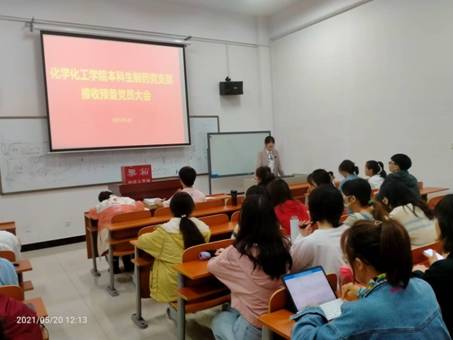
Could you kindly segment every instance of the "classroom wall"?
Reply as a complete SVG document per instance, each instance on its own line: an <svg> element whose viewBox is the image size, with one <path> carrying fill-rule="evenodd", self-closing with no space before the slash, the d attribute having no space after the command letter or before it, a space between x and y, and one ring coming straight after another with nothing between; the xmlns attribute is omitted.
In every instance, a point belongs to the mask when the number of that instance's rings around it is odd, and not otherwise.
<svg viewBox="0 0 453 340"><path fill-rule="evenodd" d="M138 29L173 34L191 35L198 38L186 50L190 111L190 115L220 115L221 131L260 130L273 129L270 61L266 20L245 15L231 14L161 1L80 0L76 1L64 0L2 0L0 4L0 15L5 15L110 26L132 29ZM18 234L24 244L32 243L80 235L84 234L82 212L96 203L96 194L107 186L89 187L0 196L0 220L16 220ZM0 116L41 116L46 114L38 36L38 32L30 33L23 23L0 21L0 29L3 46L0 61L4 73L0 79ZM223 98L218 95L218 82L226 77L229 68L232 80L244 80L244 96L232 98ZM208 187L207 176L200 176L197 186L206 191ZM231 41L228 45L219 40ZM243 43L258 46L244 46Z"/></svg>
<svg viewBox="0 0 453 340"><path fill-rule="evenodd" d="M451 43L453 28L453 2L449 0L426 1L422 0L376 0L275 41L271 45L275 129L287 171L309 171L321 167L336 171L340 162L347 157L359 164L362 174L365 161L369 159L383 160L386 164L392 154L402 152L409 154L414 162L413 173L427 185L453 187L453 139L451 131L453 124L453 98L452 94L453 74L453 47Z"/></svg>

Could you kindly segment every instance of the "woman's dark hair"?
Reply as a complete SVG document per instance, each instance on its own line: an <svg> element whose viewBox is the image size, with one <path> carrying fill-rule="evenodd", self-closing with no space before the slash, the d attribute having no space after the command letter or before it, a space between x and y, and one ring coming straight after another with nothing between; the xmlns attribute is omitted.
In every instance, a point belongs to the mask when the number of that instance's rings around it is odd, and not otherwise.
<svg viewBox="0 0 453 340"><path fill-rule="evenodd" d="M265 137L264 142L265 145L270 144L268 143L272 143L275 144L275 140L274 137L270 136L266 136L268 137Z"/></svg>
<svg viewBox="0 0 453 340"><path fill-rule="evenodd" d="M277 179L268 184L267 189L268 192L272 203L274 207L287 201L287 200L291 200L293 199L291 191L287 182L282 179Z"/></svg>
<svg viewBox="0 0 453 340"><path fill-rule="evenodd" d="M273 180L275 179L275 177L272 172L270 168L267 166L261 166L257 168L255 172L256 177L259 179L259 185L265 186Z"/></svg>
<svg viewBox="0 0 453 340"><path fill-rule="evenodd" d="M426 202L417 197L412 190L410 190L408 186L398 180L392 179L389 177L381 186L379 195L383 198L387 198L388 202L387 205L389 212L399 206L404 206L408 204L412 204L414 208L413 213L417 216L415 209L417 207L421 209L428 219L433 219L434 215L433 213L426 203Z"/></svg>
<svg viewBox="0 0 453 340"><path fill-rule="evenodd" d="M442 241L445 252L449 253L453 253L453 194L449 194L444 197L435 207L435 215L438 221L439 228L441 233L440 238Z"/></svg>
<svg viewBox="0 0 453 340"><path fill-rule="evenodd" d="M253 263L255 268L261 268L271 279L278 279L290 269L292 265L292 260L289 251L289 242L283 236L280 230L279 224L270 201L266 196L260 195L250 195L245 200L242 205L239 223L240 228L236 239L234 243L235 248L243 255L246 255Z"/></svg>
<svg viewBox="0 0 453 340"><path fill-rule="evenodd" d="M101 191L98 196L98 201L101 202L110 198L111 194L112 195L114 194L110 191Z"/></svg>
<svg viewBox="0 0 453 340"><path fill-rule="evenodd" d="M380 223L376 223L372 221L361 220L357 222L343 233L341 240L342 249L347 258L351 266L357 257L366 264L373 266L379 273L386 273L386 278L389 284L395 287L407 287L410 278L412 273L412 260L410 239L407 231L400 223L392 219L388 219Z"/></svg>
<svg viewBox="0 0 453 340"><path fill-rule="evenodd" d="M192 197L187 193L182 191L175 193L170 202L170 209L174 217L181 218L179 226L180 231L182 234L184 242L184 249L200 244L205 243L205 239L193 221L190 220L190 216L195 207Z"/></svg>
<svg viewBox="0 0 453 340"><path fill-rule="evenodd" d="M308 199L309 212L313 223L319 222L324 220L327 221L335 228L340 225L340 219L344 209L344 203L343 198L339 190L332 186L328 185L321 185L311 192Z"/></svg>
<svg viewBox="0 0 453 340"><path fill-rule="evenodd" d="M195 169L189 166L184 166L179 170L178 175L180 179L184 184L184 185L188 187L192 187L193 186L197 175Z"/></svg>
<svg viewBox="0 0 453 340"><path fill-rule="evenodd" d="M370 160L366 162L366 168L371 170L373 174L373 176L375 175L379 175L383 178L385 179L387 175L385 170L383 162L380 161Z"/></svg>
<svg viewBox="0 0 453 340"><path fill-rule="evenodd" d="M359 173L359 169L355 164L355 163L350 160L345 160L341 162L339 166L339 171L341 172L345 172L352 175L358 175Z"/></svg>
<svg viewBox="0 0 453 340"><path fill-rule="evenodd" d="M312 186L318 186L326 184L331 185L333 186L332 181L332 179L330 173L323 169L317 169L312 172L312 173L308 175L307 180Z"/></svg>
<svg viewBox="0 0 453 340"><path fill-rule="evenodd" d="M370 185L367 180L361 178L357 178L344 183L341 190L345 196L355 196L358 201L359 201L360 205L365 207L371 205L371 196L372 190Z"/></svg>
<svg viewBox="0 0 453 340"><path fill-rule="evenodd" d="M396 154L392 156L391 159L396 165L398 165L401 170L407 171L412 166L412 162L408 155L402 154Z"/></svg>
<svg viewBox="0 0 453 340"><path fill-rule="evenodd" d="M261 195L268 196L268 192L267 192L265 187L260 185L254 185L250 187L246 190L245 197L247 197L251 195Z"/></svg>

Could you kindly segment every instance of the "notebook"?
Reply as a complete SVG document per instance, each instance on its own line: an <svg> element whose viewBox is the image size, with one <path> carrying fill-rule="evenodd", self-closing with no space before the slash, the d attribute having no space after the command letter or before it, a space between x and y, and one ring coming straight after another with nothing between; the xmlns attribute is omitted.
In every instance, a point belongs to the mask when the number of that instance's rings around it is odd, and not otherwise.
<svg viewBox="0 0 453 340"><path fill-rule="evenodd" d="M319 306L325 314L327 319L331 320L341 315L341 306L344 300L336 298L335 294L328 281L326 274L321 266L316 266L297 273L284 275L282 279L289 293L296 312L291 318L296 319L305 307L310 306Z"/></svg>

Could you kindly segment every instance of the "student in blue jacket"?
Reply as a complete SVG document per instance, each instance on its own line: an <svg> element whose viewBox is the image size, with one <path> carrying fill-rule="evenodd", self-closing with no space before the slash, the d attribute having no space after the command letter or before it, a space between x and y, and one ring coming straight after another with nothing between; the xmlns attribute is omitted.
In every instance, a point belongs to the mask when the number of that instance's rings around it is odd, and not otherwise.
<svg viewBox="0 0 453 340"><path fill-rule="evenodd" d="M293 328L292 339L361 339L385 340L408 339L434 339L438 340L451 339L441 315L440 309L433 291L429 284L418 278L411 278L412 264L411 247L408 233L402 225L392 220L387 220L381 223L370 221L358 221L343 234L342 241L343 252L353 270L355 281L361 284L364 288L351 284L343 286L343 297L348 300L356 300L343 303L341 316L329 322L320 307L307 307Z"/></svg>

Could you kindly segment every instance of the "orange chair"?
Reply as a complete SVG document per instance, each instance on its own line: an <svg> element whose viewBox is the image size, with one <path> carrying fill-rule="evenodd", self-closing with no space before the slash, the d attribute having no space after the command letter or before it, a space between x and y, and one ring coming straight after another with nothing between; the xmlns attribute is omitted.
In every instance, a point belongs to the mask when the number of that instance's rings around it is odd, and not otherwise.
<svg viewBox="0 0 453 340"><path fill-rule="evenodd" d="M218 214L214 215L210 215L198 218L205 223L210 227L214 227L213 226L226 224L229 222L229 218L227 214Z"/></svg>
<svg viewBox="0 0 453 340"><path fill-rule="evenodd" d="M161 208L157 208L154 212L154 216L157 217L169 217L169 219L172 215L171 211L169 207L159 207Z"/></svg>
<svg viewBox="0 0 453 340"><path fill-rule="evenodd" d="M24 299L24 291L21 287L13 285L6 285L4 286L0 286L0 293L1 295L5 295L19 301L23 301Z"/></svg>
<svg viewBox="0 0 453 340"><path fill-rule="evenodd" d="M193 280L183 277L180 273L179 278L178 301L169 305L177 312L177 333L178 339L185 339L185 317L186 313L193 313L220 305L224 304L230 301L230 291L213 276ZM214 251L220 248L225 248L232 244L234 240L228 239L219 241L202 244L186 249L183 254L182 263L195 261L199 261L198 257L200 252L205 251Z"/></svg>
<svg viewBox="0 0 453 340"><path fill-rule="evenodd" d="M431 210L434 210L437 205L445 196L446 195L440 195L442 196L437 196L432 198L429 200L428 205Z"/></svg>
<svg viewBox="0 0 453 340"><path fill-rule="evenodd" d="M150 211L144 210L142 211L137 211L125 213L118 214L112 217L111 222L112 224L116 223L125 222L133 220L149 218L151 217L151 215Z"/></svg>
<svg viewBox="0 0 453 340"><path fill-rule="evenodd" d="M239 222L240 218L240 211L237 211L233 213L231 217L231 221L233 224L237 224Z"/></svg>
<svg viewBox="0 0 453 340"><path fill-rule="evenodd" d="M152 226L147 226L140 229L138 233L138 237L139 237L144 234L147 233L148 233L152 232L156 230L157 226L151 225Z"/></svg>
<svg viewBox="0 0 453 340"><path fill-rule="evenodd" d="M211 215L200 217L200 220L207 224L210 228L211 232L211 241L217 240L230 237L233 231L233 227L229 220L229 216L226 214L217 214L215 215Z"/></svg>
<svg viewBox="0 0 453 340"><path fill-rule="evenodd" d="M424 250L431 249L439 253L443 253L443 245L441 241L437 241L437 242L427 245L421 247L413 248L412 251L412 259L413 265L422 264L429 265L428 259L423 253Z"/></svg>
<svg viewBox="0 0 453 340"><path fill-rule="evenodd" d="M4 250L0 251L0 257L8 260L13 263L17 261L16 260L15 253L12 251L7 250Z"/></svg>

